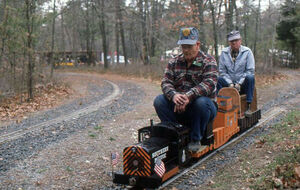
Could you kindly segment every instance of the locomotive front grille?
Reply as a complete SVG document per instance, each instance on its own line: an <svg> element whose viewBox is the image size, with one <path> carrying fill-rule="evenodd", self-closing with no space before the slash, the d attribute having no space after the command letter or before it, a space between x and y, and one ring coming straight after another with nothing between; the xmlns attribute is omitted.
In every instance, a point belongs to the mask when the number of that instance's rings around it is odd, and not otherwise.
<svg viewBox="0 0 300 190"><path fill-rule="evenodd" d="M123 171L125 175L142 176L150 176L151 174L151 163L150 159L151 159L147 152L142 148L137 146L132 146L125 148L123 152Z"/></svg>

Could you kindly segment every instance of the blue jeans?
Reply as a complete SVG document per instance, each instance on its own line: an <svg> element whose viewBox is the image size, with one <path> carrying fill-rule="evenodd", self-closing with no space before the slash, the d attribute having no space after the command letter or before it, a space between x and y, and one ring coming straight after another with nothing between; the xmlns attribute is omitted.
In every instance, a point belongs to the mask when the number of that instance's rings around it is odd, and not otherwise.
<svg viewBox="0 0 300 190"><path fill-rule="evenodd" d="M179 114L174 112L175 104L167 99L162 93L161 95L157 96L154 101L154 105L156 112L158 116L162 122L174 122L186 125L190 127L191 131L190 135L192 140L196 141L200 141L205 133L207 125L210 120L213 120L216 115L217 110L215 105L211 99L207 97L199 97L187 105L185 112Z"/></svg>
<svg viewBox="0 0 300 190"><path fill-rule="evenodd" d="M246 101L249 103L251 103L253 99L253 95L255 83L255 77L252 75L247 75L242 85L241 84L241 89L240 94L246 94ZM229 85L224 78L220 77L218 78L217 89L217 93L221 88L225 87L228 87Z"/></svg>

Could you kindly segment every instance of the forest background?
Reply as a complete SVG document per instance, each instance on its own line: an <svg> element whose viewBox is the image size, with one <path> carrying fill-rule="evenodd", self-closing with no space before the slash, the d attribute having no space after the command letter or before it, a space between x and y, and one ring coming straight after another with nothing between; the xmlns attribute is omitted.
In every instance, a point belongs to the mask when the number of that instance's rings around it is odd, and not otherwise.
<svg viewBox="0 0 300 190"><path fill-rule="evenodd" d="M176 44L180 27L193 26L199 29L202 50L214 56L217 60L222 48L227 46L226 34L233 30L239 30L242 36L243 44L251 48L255 56L257 73L268 74L274 73L276 67L299 68L300 30L300 3L296 0L261 1L257 0L110 0L0 0L0 104L2 99L21 93L27 94L21 97L20 101L32 100L37 86L53 80L53 74L57 66L68 65L77 69L88 69L115 72L123 74L137 75L153 79L161 77L165 65L175 52L180 49Z"/></svg>

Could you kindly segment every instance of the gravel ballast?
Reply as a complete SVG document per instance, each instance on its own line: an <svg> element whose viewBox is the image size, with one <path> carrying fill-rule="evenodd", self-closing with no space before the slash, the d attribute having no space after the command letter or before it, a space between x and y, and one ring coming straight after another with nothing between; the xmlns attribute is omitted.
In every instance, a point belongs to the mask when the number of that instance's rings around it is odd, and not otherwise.
<svg viewBox="0 0 300 190"><path fill-rule="evenodd" d="M133 80L125 80L111 80L117 84L122 92L120 98L113 103L85 116L69 121L49 126L40 131L27 134L19 139L1 144L0 151L0 188L7 189L123 189L123 187L112 184L109 154L112 150L120 153L125 146L136 143L137 129L147 125L151 117L157 122L159 121L151 104L155 96L161 92L159 85L146 82L140 83ZM186 176L167 187L177 187L177 189L196 189L207 181L226 165L234 163L239 152L255 142L260 135L268 133L268 127L259 127L241 141L236 143L201 165ZM8 130L13 130L26 123L38 123L47 118L54 118L63 113L72 112L83 106L88 106L108 95L113 91L112 86L104 82L101 86L93 83L87 90L93 93L83 98L75 100L54 110L50 110L48 115L44 111L45 116L39 115L29 118L21 123L8 126ZM268 96L268 89L259 92L258 96L262 99L259 104L263 114L273 106L283 106L290 110L300 105L292 103L294 98L299 97L300 87L296 79L290 88L275 92L273 96ZM272 125L281 119L282 115L275 118L264 126ZM115 170L119 170L123 167L120 162Z"/></svg>

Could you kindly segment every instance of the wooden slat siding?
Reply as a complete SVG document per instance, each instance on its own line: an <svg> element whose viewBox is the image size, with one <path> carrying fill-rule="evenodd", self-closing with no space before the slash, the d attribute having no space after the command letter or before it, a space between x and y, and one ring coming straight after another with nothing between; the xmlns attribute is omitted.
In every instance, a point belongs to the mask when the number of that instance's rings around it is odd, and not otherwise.
<svg viewBox="0 0 300 190"><path fill-rule="evenodd" d="M237 106L238 108L239 113L241 113L241 106L240 95L238 91L234 88L225 87L221 89L220 90L218 94L218 95L223 96L228 96L232 98L232 102L233 106Z"/></svg>

